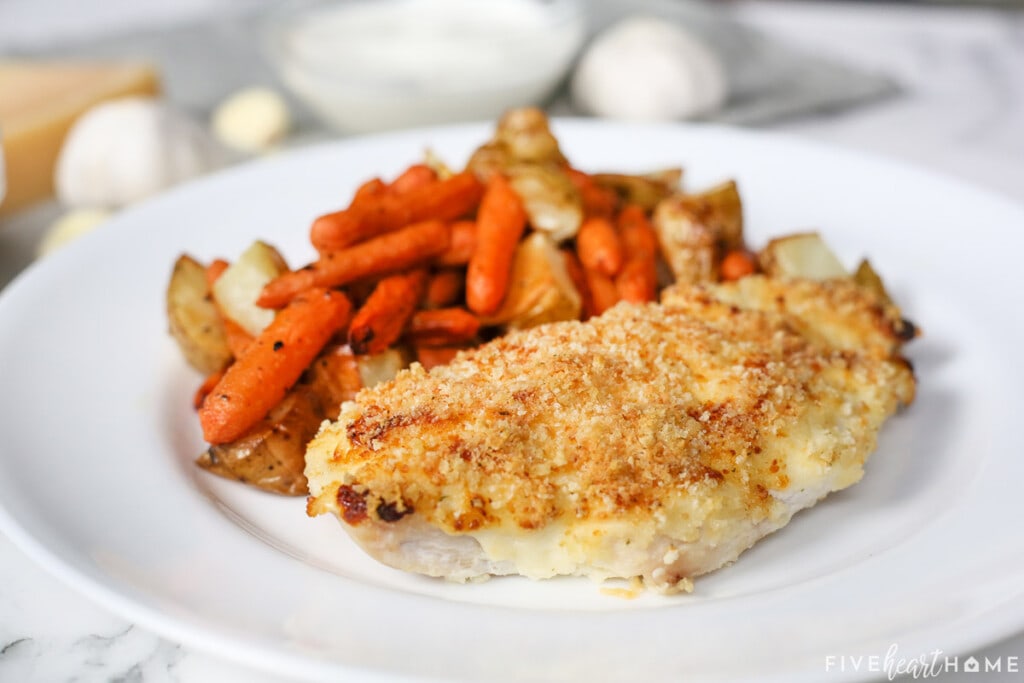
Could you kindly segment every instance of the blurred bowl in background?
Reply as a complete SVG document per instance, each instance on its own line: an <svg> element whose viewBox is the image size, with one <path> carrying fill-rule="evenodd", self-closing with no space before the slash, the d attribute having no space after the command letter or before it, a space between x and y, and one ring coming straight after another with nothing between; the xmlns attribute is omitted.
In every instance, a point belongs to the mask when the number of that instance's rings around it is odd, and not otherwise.
<svg viewBox="0 0 1024 683"><path fill-rule="evenodd" d="M269 56L285 84L329 126L343 132L356 133L451 122L494 118L510 107L541 103L552 95L572 65L587 32L583 0L336 0L328 2L294 2L272 16L268 40Z"/></svg>

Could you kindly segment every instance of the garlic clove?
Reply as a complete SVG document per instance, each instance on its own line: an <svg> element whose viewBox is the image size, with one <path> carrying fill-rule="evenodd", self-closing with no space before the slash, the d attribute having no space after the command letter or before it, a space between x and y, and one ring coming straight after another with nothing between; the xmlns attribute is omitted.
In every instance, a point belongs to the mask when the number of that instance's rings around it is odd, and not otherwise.
<svg viewBox="0 0 1024 683"><path fill-rule="evenodd" d="M212 127L214 134L220 142L236 150L251 153L261 153L270 151L286 137L291 127L291 118L287 103L278 93L268 88L253 87L239 91L222 102L215 110L212 119Z"/></svg>
<svg viewBox="0 0 1024 683"><path fill-rule="evenodd" d="M601 33L583 54L572 78L571 91L575 104L588 113L608 118L629 120L664 121L693 118L710 114L722 107L728 95L727 78L723 63L700 38L677 24L653 17L635 16L624 20Z"/></svg>
<svg viewBox="0 0 1024 683"><path fill-rule="evenodd" d="M37 257L44 257L89 232L110 218L111 212L103 209L83 208L69 211L55 221L46 232L37 249Z"/></svg>
<svg viewBox="0 0 1024 683"><path fill-rule="evenodd" d="M155 98L131 97L106 102L91 109L76 121L65 139L58 159L55 178L58 199L68 207L96 207L119 208L146 198L174 185L218 168L228 161L226 152L198 122Z"/></svg>

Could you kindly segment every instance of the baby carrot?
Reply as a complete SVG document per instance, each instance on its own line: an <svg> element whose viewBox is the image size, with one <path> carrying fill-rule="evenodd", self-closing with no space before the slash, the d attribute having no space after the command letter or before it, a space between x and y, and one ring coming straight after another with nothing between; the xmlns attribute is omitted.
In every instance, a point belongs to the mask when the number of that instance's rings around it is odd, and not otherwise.
<svg viewBox="0 0 1024 683"><path fill-rule="evenodd" d="M455 358L458 352L463 349L456 347L439 347L417 346L415 350L417 361L427 370L441 365L445 365Z"/></svg>
<svg viewBox="0 0 1024 683"><path fill-rule="evenodd" d="M609 218L614 214L618 201L618 197L611 189L598 185L590 175L573 168L567 168L566 172L569 178L579 193L582 202L585 215Z"/></svg>
<svg viewBox="0 0 1024 683"><path fill-rule="evenodd" d="M568 274L581 298L582 319L586 319L594 309L592 297L586 275L582 266L575 252L570 248L566 247L561 250Z"/></svg>
<svg viewBox="0 0 1024 683"><path fill-rule="evenodd" d="M602 272L592 269L584 268L588 288L590 292L590 300L591 308L586 312L588 317L598 316L619 301L618 291L613 280Z"/></svg>
<svg viewBox="0 0 1024 683"><path fill-rule="evenodd" d="M577 250L581 262L585 268L598 271L609 277L614 277L622 267L623 261L622 244L610 220L602 217L590 217L583 221L576 236Z"/></svg>
<svg viewBox="0 0 1024 683"><path fill-rule="evenodd" d="M381 279L365 303L354 316L350 325L348 335L349 344L353 352L359 354L375 354L383 352L399 338L407 323L423 296L427 281L427 273L425 269L419 268L406 273L397 274Z"/></svg>
<svg viewBox="0 0 1024 683"><path fill-rule="evenodd" d="M197 411L201 408L206 398L220 381L224 374L225 370L221 369L207 376L202 383L193 396L193 406Z"/></svg>
<svg viewBox="0 0 1024 683"><path fill-rule="evenodd" d="M273 320L226 372L205 400L199 412L204 438L211 444L227 443L241 437L267 414L269 410L279 403L331 337L347 323L351 306L343 293L317 288L303 293L277 314Z"/></svg>
<svg viewBox="0 0 1024 683"><path fill-rule="evenodd" d="M720 271L721 279L727 281L734 281L755 273L757 268L752 255L748 252L744 250L732 250L725 255L720 265Z"/></svg>
<svg viewBox="0 0 1024 683"><path fill-rule="evenodd" d="M503 175L495 173L489 180L478 211L477 222L477 243L468 265L466 284L467 303L472 311L481 315L493 314L499 307L507 292L511 267L516 246L523 234L526 224L526 214L521 200Z"/></svg>
<svg viewBox="0 0 1024 683"><path fill-rule="evenodd" d="M359 187L354 194L350 204L350 208L371 200L387 191L387 184L381 178L376 177L364 182Z"/></svg>
<svg viewBox="0 0 1024 683"><path fill-rule="evenodd" d="M224 327L228 346L235 358L240 357L254 340L251 334L240 325L232 319L226 316L221 311L221 317Z"/></svg>
<svg viewBox="0 0 1024 683"><path fill-rule="evenodd" d="M341 249L381 234L396 230L412 223L433 219L449 221L459 218L468 213L478 204L484 188L472 173L461 173L444 180L436 180L402 193L386 192L344 210L319 217L315 220L311 229L311 241L319 251L329 251Z"/></svg>
<svg viewBox="0 0 1024 683"><path fill-rule="evenodd" d="M657 294L657 236L642 208L631 204L623 208L618 217L618 227L625 258L625 262L615 281L620 297L624 300L637 303L655 301Z"/></svg>
<svg viewBox="0 0 1024 683"><path fill-rule="evenodd" d="M208 288L212 289L213 285L224 271L229 267L229 263L223 259L215 259L206 267L205 274Z"/></svg>
<svg viewBox="0 0 1024 683"><path fill-rule="evenodd" d="M449 248L437 258L436 263L440 265L455 266L467 264L472 256L476 243L476 222L469 220L462 220L451 223L451 240Z"/></svg>
<svg viewBox="0 0 1024 683"><path fill-rule="evenodd" d="M479 330L480 324L476 316L462 308L449 308L445 309L415 311L408 325L407 335L417 347L442 347L451 346L466 342L474 338Z"/></svg>
<svg viewBox="0 0 1024 683"><path fill-rule="evenodd" d="M406 194L416 189L427 185L437 180L437 174L433 169L424 164L414 164L401 173L389 186L389 191L397 195L401 195Z"/></svg>
<svg viewBox="0 0 1024 683"><path fill-rule="evenodd" d="M369 277L390 274L412 267L425 264L447 249L450 237L448 226L438 220L429 220L394 231L341 250L322 253L317 261L301 269L285 273L266 284L257 302L259 306L270 308L280 308L302 291L313 287L337 287Z"/></svg>
<svg viewBox="0 0 1024 683"><path fill-rule="evenodd" d="M461 270L446 269L434 273L430 278L424 300L424 307L434 309L452 305L458 302L463 292L464 284L464 276Z"/></svg>

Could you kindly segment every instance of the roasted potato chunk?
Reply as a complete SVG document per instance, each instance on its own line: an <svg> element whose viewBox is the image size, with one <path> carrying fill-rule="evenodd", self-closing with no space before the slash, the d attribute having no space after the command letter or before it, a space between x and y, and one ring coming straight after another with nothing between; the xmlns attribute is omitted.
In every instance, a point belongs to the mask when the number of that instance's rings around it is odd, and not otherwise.
<svg viewBox="0 0 1024 683"><path fill-rule="evenodd" d="M510 110L499 120L494 140L505 145L516 162L565 164L566 160L559 147L558 141L550 130L548 119L543 111L534 107L525 107Z"/></svg>
<svg viewBox="0 0 1024 683"><path fill-rule="evenodd" d="M679 187L683 169L673 168L647 174L637 175L606 173L598 173L591 176L596 184L610 189L615 192L623 204L635 204L647 211L653 210L659 202L668 197L679 193Z"/></svg>
<svg viewBox="0 0 1024 683"><path fill-rule="evenodd" d="M765 274L774 278L801 278L819 280L850 277L849 273L817 232L807 232L772 239L758 254L759 263Z"/></svg>
<svg viewBox="0 0 1024 683"><path fill-rule="evenodd" d="M710 282L717 280L720 260L726 252L744 248L742 205L736 182L728 181L699 194L674 195L659 202L654 213L654 226L658 235L662 255L672 271L676 281L688 283Z"/></svg>
<svg viewBox="0 0 1024 683"><path fill-rule="evenodd" d="M221 318L210 298L204 267L188 255L181 255L175 263L166 294L166 301L170 332L189 365L205 375L209 375L225 368L232 358Z"/></svg>
<svg viewBox="0 0 1024 683"><path fill-rule="evenodd" d="M873 292L885 303L889 305L893 305L893 301L884 284L882 279L867 259L863 259L854 273L853 277L855 282L859 285Z"/></svg>
<svg viewBox="0 0 1024 683"><path fill-rule="evenodd" d="M530 225L536 230L546 232L558 243L576 236L583 219L583 206L578 192L569 178L561 168L537 164L516 164L506 170L511 185L522 200Z"/></svg>
<svg viewBox="0 0 1024 683"><path fill-rule="evenodd" d="M304 473L306 444L316 433L325 417L324 406L315 392L308 385L297 385L271 412L268 416L245 435L233 442L212 446L197 458L196 463L201 467L219 476L249 484L266 491L286 495L304 495L307 491L307 483Z"/></svg>
<svg viewBox="0 0 1024 683"><path fill-rule="evenodd" d="M404 348L392 347L378 354L357 356L358 372L364 387L373 387L380 383L392 380L398 372L409 365L410 359Z"/></svg>
<svg viewBox="0 0 1024 683"><path fill-rule="evenodd" d="M212 446L195 461L201 467L222 477L247 483L270 492L286 495L303 495L307 492L304 468L305 447L323 421L336 419L342 402L353 399L363 385L358 360L347 346L335 346L324 351L307 370L304 377L266 417L244 436L231 443Z"/></svg>
<svg viewBox="0 0 1024 683"><path fill-rule="evenodd" d="M659 203L653 215L653 225L657 234L662 255L676 282L693 284L716 281L720 249L716 232L682 201L682 197L673 197Z"/></svg>
<svg viewBox="0 0 1024 683"><path fill-rule="evenodd" d="M213 286L213 295L217 304L224 314L242 327L251 335L255 337L274 319L275 311L257 306L256 302L264 286L271 280L288 270L288 266L278 251L265 242L257 241L252 244L239 258L222 273Z"/></svg>
<svg viewBox="0 0 1024 683"><path fill-rule="evenodd" d="M566 267L564 258L554 242L548 235L540 232L533 232L517 246L512 267L509 290L498 311L481 322L488 325L503 325L510 329L524 329L548 322L579 319L582 305L580 295L573 284Z"/></svg>

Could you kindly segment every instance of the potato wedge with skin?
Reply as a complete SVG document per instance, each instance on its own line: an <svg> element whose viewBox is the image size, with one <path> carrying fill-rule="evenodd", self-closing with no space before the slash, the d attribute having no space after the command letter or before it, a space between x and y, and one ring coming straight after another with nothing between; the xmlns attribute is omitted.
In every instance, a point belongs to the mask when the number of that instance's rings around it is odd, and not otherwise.
<svg viewBox="0 0 1024 683"><path fill-rule="evenodd" d="M758 259L763 272L771 278L801 278L819 280L851 277L849 273L818 233L814 232L794 234L773 239L759 252Z"/></svg>
<svg viewBox="0 0 1024 683"><path fill-rule="evenodd" d="M877 295L885 304L892 305L894 302L885 287L883 280L867 259L863 259L854 273L853 277L855 282L862 287L871 291Z"/></svg>
<svg viewBox="0 0 1024 683"><path fill-rule="evenodd" d="M719 262L726 252L744 248L742 201L735 181L727 181L698 194L674 195L663 200L655 207L654 222L663 257L675 276L676 281L691 283L717 281Z"/></svg>
<svg viewBox="0 0 1024 683"><path fill-rule="evenodd" d="M306 385L298 385L259 423L245 435L233 442L212 446L196 459L197 465L219 476L249 484L266 491L284 495L304 495L307 491L307 482L304 474L306 445L315 435L325 417L321 399Z"/></svg>
<svg viewBox="0 0 1024 683"><path fill-rule="evenodd" d="M721 250L716 232L682 201L680 196L665 199L657 205L653 215L652 223L658 238L661 253L676 282L694 284L716 281Z"/></svg>
<svg viewBox="0 0 1024 683"><path fill-rule="evenodd" d="M509 291L497 313L480 321L486 325L503 325L510 329L523 329L549 322L579 319L582 305L581 298L570 277L562 254L551 237L541 232L533 232L517 246L510 277Z"/></svg>
<svg viewBox="0 0 1024 683"><path fill-rule="evenodd" d="M273 319L276 311L257 306L256 301L267 283L288 270L288 266L281 255L273 246L258 240L242 253L240 257L225 270L213 285L213 296L222 313L237 323L255 338Z"/></svg>
<svg viewBox="0 0 1024 683"><path fill-rule="evenodd" d="M595 183L603 187L609 188L619 196L623 204L635 204L647 211L653 210L660 201L679 192L680 181L682 176L682 168L673 168L647 174L636 175L607 173L598 173L591 176Z"/></svg>
<svg viewBox="0 0 1024 683"><path fill-rule="evenodd" d="M579 194L572 182L562 169L551 165L531 164L516 164L506 169L510 184L522 201L530 225L533 229L547 233L558 243L576 236L583 219L583 205Z"/></svg>
<svg viewBox="0 0 1024 683"><path fill-rule="evenodd" d="M189 365L205 375L209 375L225 368L232 359L221 317L210 297L204 267L188 255L181 255L175 263L166 294L166 301L170 332Z"/></svg>
<svg viewBox="0 0 1024 683"><path fill-rule="evenodd" d="M566 160L560 150L558 142L550 130L547 116L539 108L525 107L508 111L498 122L493 137L474 151L467 163L466 170L472 172L484 183L493 173L507 173L512 166L519 164L538 165L559 168L565 166Z"/></svg>
<svg viewBox="0 0 1024 683"><path fill-rule="evenodd" d="M541 109L534 107L523 107L508 111L498 122L494 140L506 146L513 160L518 162L563 164L567 161L560 149L558 141L550 130L548 117Z"/></svg>
<svg viewBox="0 0 1024 683"><path fill-rule="evenodd" d="M357 358L347 346L334 346L322 353L306 372L303 378L265 418L246 434L234 442L212 446L196 460L199 466L222 477L247 483L267 491L284 495L305 495L307 482L304 475L306 443L313 438L323 421L336 419L342 402L353 399L363 385Z"/></svg>
<svg viewBox="0 0 1024 683"><path fill-rule="evenodd" d="M742 201L736 181L729 180L697 194L684 195L683 202L700 220L714 231L723 252L744 248Z"/></svg>
<svg viewBox="0 0 1024 683"><path fill-rule="evenodd" d="M358 391L365 386L359 368L359 359L347 345L334 345L327 348L316 358L304 374L302 382L308 384L312 391L321 398L324 410L323 419L336 419L340 404L344 401L353 399Z"/></svg>
<svg viewBox="0 0 1024 683"><path fill-rule="evenodd" d="M480 181L486 183L492 175L499 173L503 174L515 161L506 144L492 140L478 147L471 155L466 166L466 170L473 173Z"/></svg>

